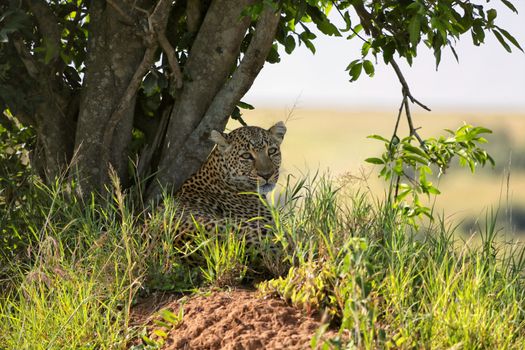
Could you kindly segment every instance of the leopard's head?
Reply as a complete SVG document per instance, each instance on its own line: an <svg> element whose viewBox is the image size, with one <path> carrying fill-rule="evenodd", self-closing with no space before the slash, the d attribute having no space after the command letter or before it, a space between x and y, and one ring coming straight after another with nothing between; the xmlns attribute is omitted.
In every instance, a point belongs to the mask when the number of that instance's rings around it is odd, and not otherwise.
<svg viewBox="0 0 525 350"><path fill-rule="evenodd" d="M275 186L278 180L281 161L280 145L286 132L286 128L283 122L279 122L267 130L253 126L247 126L236 129L227 134L212 130L210 139L216 143L216 154L218 158L220 170L224 181L228 186L239 192L257 192L265 194L271 191Z"/></svg>

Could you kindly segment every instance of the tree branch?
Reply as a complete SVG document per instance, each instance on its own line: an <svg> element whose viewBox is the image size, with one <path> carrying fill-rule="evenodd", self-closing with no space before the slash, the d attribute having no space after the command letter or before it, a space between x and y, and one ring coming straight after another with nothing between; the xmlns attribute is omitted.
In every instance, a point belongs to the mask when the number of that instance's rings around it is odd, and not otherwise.
<svg viewBox="0 0 525 350"><path fill-rule="evenodd" d="M399 80L402 86L403 101L399 111L398 122L401 111L404 106L406 116L409 127L409 131L411 135L415 136L423 148L425 144L417 132L417 129L413 127L413 122L409 106L408 99L413 103L417 104L429 112L431 110L426 106L413 97L410 91L408 84L405 79L396 61L392 58L389 63L391 64L394 69ZM396 124L396 131L397 129L397 122Z"/></svg>
<svg viewBox="0 0 525 350"><path fill-rule="evenodd" d="M413 125L412 117L409 109L408 98L411 102L421 106L424 110L431 111L428 107L413 97L411 93L407 82L402 73L400 68L395 60L392 58L389 63L393 67L398 79L402 86L402 91L403 99L399 109L395 127L392 139L396 136L402 111L404 107L410 131L410 134L416 137L422 146L424 145L423 139L421 139ZM374 26L373 19L370 13L364 7L363 3L355 2L353 6L365 31L365 33L374 37L378 37L381 33L380 29ZM338 7L335 8L338 10L342 17L344 17ZM362 40L366 41L364 38L360 37Z"/></svg>
<svg viewBox="0 0 525 350"><path fill-rule="evenodd" d="M124 116L126 110L131 104L135 97L144 76L155 60L155 55L158 45L150 36L148 45L141 62L137 68L116 108L109 118L103 137L102 169L106 169L110 163L110 149L114 131L118 124ZM155 7L152 13L149 17L150 35L153 36L159 32L164 33L172 3L170 0L160 0ZM180 68L177 73L181 77ZM176 67L178 69L178 61Z"/></svg>
<svg viewBox="0 0 525 350"><path fill-rule="evenodd" d="M27 48L25 44L21 38L17 36L13 36L13 44L18 54L28 73L31 78L38 80L40 77L40 72L41 70L39 66L39 62L36 61Z"/></svg>
<svg viewBox="0 0 525 350"><path fill-rule="evenodd" d="M398 113L394 130L392 137L392 140L397 136L397 132L399 125L400 120L406 97L404 95L401 104L399 108Z"/></svg>
<svg viewBox="0 0 525 350"><path fill-rule="evenodd" d="M45 1L41 0L25 0L30 9L37 21L47 50L53 50L52 61L53 61L59 57L61 42L61 30L58 24L57 18Z"/></svg>
<svg viewBox="0 0 525 350"><path fill-rule="evenodd" d="M179 90L182 86L183 80L181 71L175 51L167 38L165 33L171 7L172 7L171 1L167 0L160 0L149 18L150 30L155 34L159 44L167 58L171 69L171 74L175 85Z"/></svg>
<svg viewBox="0 0 525 350"><path fill-rule="evenodd" d="M150 45L147 49L141 62L137 68L117 106L107 122L107 126L104 133L102 146L102 169L106 169L109 165L110 161L110 151L113 135L116 127L124 116L126 110L130 105L135 97L144 76L149 69L155 58L155 54L157 46L155 45Z"/></svg>
<svg viewBox="0 0 525 350"><path fill-rule="evenodd" d="M374 34L376 33L375 29L377 29L373 26L372 19L371 15L366 10L363 3L358 1L354 1L356 2L353 2L353 6L357 14L360 19L361 24L367 35Z"/></svg>
<svg viewBox="0 0 525 350"><path fill-rule="evenodd" d="M431 112L430 108L423 104L412 96L408 85L397 63L394 59L390 59L390 63L394 69L402 86L403 92L403 94L407 96L411 101L412 103L416 103L424 109Z"/></svg>
<svg viewBox="0 0 525 350"><path fill-rule="evenodd" d="M424 141L421 138L417 132L417 130L413 125L411 114L409 106L408 99L406 95L404 95L404 104L407 121L409 126L410 134L416 137L423 149L426 149Z"/></svg>
<svg viewBox="0 0 525 350"><path fill-rule="evenodd" d="M139 159L137 166L137 175L139 179L144 179L148 173L148 171L152 164L152 160L154 155L158 150L162 142L170 117L171 112L171 108L166 108L162 113L160 122L156 130L155 135L150 144L147 144L142 153Z"/></svg>
<svg viewBox="0 0 525 350"><path fill-rule="evenodd" d="M207 111L203 121L204 123L208 119L212 120L223 119L227 120L236 104L246 93L252 85L263 66L269 51L272 45L280 18L280 11L275 11L271 6L266 6L262 13L258 22L252 39L238 67L233 74L231 79L226 83L216 96Z"/></svg>

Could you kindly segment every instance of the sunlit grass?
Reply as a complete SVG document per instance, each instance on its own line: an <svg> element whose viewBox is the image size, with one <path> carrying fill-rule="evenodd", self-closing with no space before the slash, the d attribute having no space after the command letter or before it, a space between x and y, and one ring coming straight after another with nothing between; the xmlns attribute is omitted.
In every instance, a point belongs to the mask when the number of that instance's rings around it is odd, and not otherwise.
<svg viewBox="0 0 525 350"><path fill-rule="evenodd" d="M525 346L525 313L524 249L517 244L501 242L495 222L496 210L481 219L475 244L466 244L454 231L455 225L438 216L433 223L421 223L417 229L409 225L402 215L385 202L370 194L363 183L348 183L348 178L336 181L324 176L317 175L286 184L286 191L272 197L278 205L270 206L275 222L272 247L281 247L282 257L262 260L268 279L258 286L261 291L277 295L310 312L325 313L325 319L340 330L339 339L325 339L322 328L312 342L314 347L330 344L330 348L417 348L520 349ZM188 291L209 286L234 286L248 282L245 277L257 267L251 266L250 255L243 238L233 226L224 232L197 232L191 243L180 247L173 243L180 240L177 231L180 214L174 201L166 196L161 206L147 214L138 209L116 183L106 198L94 198L84 203L69 195L60 182L51 188L41 187L40 195L48 199L35 202L43 215L27 225L40 239L30 246L30 255L23 265L9 265L11 289L0 293L0 349L52 349L75 348L101 349L128 348L133 339L141 339L141 329L130 327L130 311L136 301L154 291Z"/></svg>

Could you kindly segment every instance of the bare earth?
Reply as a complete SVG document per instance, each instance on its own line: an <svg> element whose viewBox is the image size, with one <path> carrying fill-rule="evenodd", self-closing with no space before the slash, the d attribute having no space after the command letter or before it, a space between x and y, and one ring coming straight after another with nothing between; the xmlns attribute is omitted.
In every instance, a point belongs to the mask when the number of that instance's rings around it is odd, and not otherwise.
<svg viewBox="0 0 525 350"><path fill-rule="evenodd" d="M196 295L184 301L170 299L159 302L159 300L147 300L135 307L133 311L135 323L146 324L150 334L155 329L167 330L155 324L155 319L160 320L158 309L167 309L177 314L182 303L184 315L182 324L168 332L168 336L162 349L197 349L201 350L214 349L238 350L243 349L310 349L310 342L312 337L321 324L318 316L308 316L302 311L287 305L284 301L273 298L261 298L256 291L239 290L213 292L209 295ZM324 334L323 338L335 337L337 332L329 331Z"/></svg>

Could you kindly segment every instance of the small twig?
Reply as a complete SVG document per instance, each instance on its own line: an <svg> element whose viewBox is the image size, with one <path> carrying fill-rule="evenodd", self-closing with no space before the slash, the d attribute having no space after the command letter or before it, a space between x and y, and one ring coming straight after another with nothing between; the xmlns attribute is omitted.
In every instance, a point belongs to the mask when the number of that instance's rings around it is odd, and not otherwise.
<svg viewBox="0 0 525 350"><path fill-rule="evenodd" d="M431 112L430 108L423 104L412 96L408 84L405 79L402 73L400 68L397 63L394 59L390 59L390 63L394 69L402 86L403 92L403 94L407 96L411 101L411 102L416 104L420 106L424 109Z"/></svg>
<svg viewBox="0 0 525 350"><path fill-rule="evenodd" d="M401 117L402 112L406 101L408 99L404 95L400 106L398 112L398 114L393 134L389 145L389 149L391 149L392 144L397 136L397 132L399 125ZM397 175L395 188L394 199L397 199L398 196L399 188L401 177L400 175Z"/></svg>
<svg viewBox="0 0 525 350"><path fill-rule="evenodd" d="M154 137L151 143L146 146L142 154L139 159L137 167L137 174L139 179L143 179L146 178L147 171L152 159L155 152L159 147L162 143L163 136L165 135L165 131L169 121L171 113L171 107L164 110L161 116L161 120L157 129Z"/></svg>
<svg viewBox="0 0 525 350"><path fill-rule="evenodd" d="M404 95L401 104L399 108L396 122L394 130L392 137L393 140L396 135L397 137L397 132L399 125L399 124L401 117L402 112L406 98Z"/></svg>
<svg viewBox="0 0 525 350"><path fill-rule="evenodd" d="M343 20L345 19L345 18L342 12L339 8L335 1L332 1L333 6L334 6L340 15ZM363 41L365 42L369 41L367 40L361 36L360 36L358 32L356 32L350 25L350 30L359 38Z"/></svg>
<svg viewBox="0 0 525 350"><path fill-rule="evenodd" d="M407 117L407 121L409 126L410 133L411 135L416 137L422 147L425 149L425 144L424 142L419 135L416 128L414 128L413 124L410 110L408 100L405 95L404 101L405 111Z"/></svg>
<svg viewBox="0 0 525 350"><path fill-rule="evenodd" d="M397 200L399 192L399 188L401 179L401 177L400 175L396 175L396 182L394 196L394 200L398 201Z"/></svg>
<svg viewBox="0 0 525 350"><path fill-rule="evenodd" d="M425 148L424 142L419 135L416 128L414 128L412 118L408 101L409 98L412 103L415 103L423 108L428 111L431 109L426 106L413 97L411 93L407 82L402 73L400 68L395 60L391 58L390 63L394 69L399 80L402 86L402 90L403 98L402 105L399 110L398 119L396 124L396 128L394 132L394 136L397 131L398 124L399 120L403 106L404 106L406 116L409 128L410 135L416 137L422 147Z"/></svg>
<svg viewBox="0 0 525 350"><path fill-rule="evenodd" d="M170 43L165 34L167 24L168 20L169 10L171 7L171 1L161 0L159 2L149 17L149 22L150 28L156 36L158 42L163 51L166 55L171 69L171 74L177 89L181 89L183 82L182 75L175 50Z"/></svg>
<svg viewBox="0 0 525 350"><path fill-rule="evenodd" d="M144 76L154 62L157 49L162 40L166 41L168 45L172 56L170 61L170 53L167 54L172 68L176 85L182 84L182 75L173 49L164 34L165 29L168 21L168 17L172 4L170 0L160 0L157 4L149 17L148 17L150 36L156 36L156 40L150 37L148 41L148 45L141 62L137 68L117 106L109 118L103 138L102 168L105 169L110 165L110 153L111 143L115 128L124 116L124 113L135 97ZM159 39L159 34L164 39Z"/></svg>

